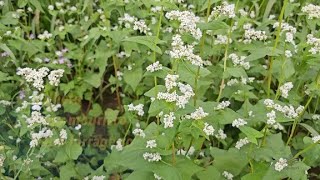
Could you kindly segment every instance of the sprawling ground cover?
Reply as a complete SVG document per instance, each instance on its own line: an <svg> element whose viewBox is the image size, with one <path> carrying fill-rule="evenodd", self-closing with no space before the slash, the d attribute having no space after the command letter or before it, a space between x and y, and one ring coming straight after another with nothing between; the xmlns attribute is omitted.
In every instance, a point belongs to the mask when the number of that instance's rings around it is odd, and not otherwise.
<svg viewBox="0 0 320 180"><path fill-rule="evenodd" d="M241 179L245 180L304 179L319 178L320 156L320 118L319 105L320 83L320 8L318 0L234 0L230 1L212 0L41 0L0 0L0 7L0 66L0 179L95 179L131 179L136 180L162 179L167 180L210 179Z"/></svg>

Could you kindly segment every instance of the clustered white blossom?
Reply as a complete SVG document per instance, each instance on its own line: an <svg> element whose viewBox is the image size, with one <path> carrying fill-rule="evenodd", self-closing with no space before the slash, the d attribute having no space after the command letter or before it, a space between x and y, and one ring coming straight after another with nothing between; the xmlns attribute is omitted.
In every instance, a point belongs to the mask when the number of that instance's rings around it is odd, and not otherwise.
<svg viewBox="0 0 320 180"><path fill-rule="evenodd" d="M128 105L128 111L136 111L139 116L143 116L144 114L144 110L143 109L144 105L143 104L139 104L135 106L131 103L131 104Z"/></svg>
<svg viewBox="0 0 320 180"><path fill-rule="evenodd" d="M6 157L1 154L0 157L0 167L3 167L4 162L6 158L4 158Z"/></svg>
<svg viewBox="0 0 320 180"><path fill-rule="evenodd" d="M301 106L301 105L297 108L296 109L291 105L288 106L286 105L283 106L279 104L276 104L273 100L269 99L265 99L264 101L264 105L269 108L275 109L276 111L280 112L285 115L284 116L289 118L294 119L298 117L300 113L302 113L304 109L304 106Z"/></svg>
<svg viewBox="0 0 320 180"><path fill-rule="evenodd" d="M250 69L250 63L245 61L246 57L247 56L240 56L240 57L234 53L233 53L229 55L229 57L232 61L235 67L236 66L241 66L245 69L247 70Z"/></svg>
<svg viewBox="0 0 320 180"><path fill-rule="evenodd" d="M278 161L278 162L275 163L275 170L280 172L281 171L286 167L288 166L287 161L286 159L282 158L281 157Z"/></svg>
<svg viewBox="0 0 320 180"><path fill-rule="evenodd" d="M103 175L99 175L101 176L94 176L93 175L92 180L103 180L107 177ZM88 178L88 180L89 180L89 179Z"/></svg>
<svg viewBox="0 0 320 180"><path fill-rule="evenodd" d="M4 100L0 100L0 104L4 106L10 106L11 104L11 102L9 101Z"/></svg>
<svg viewBox="0 0 320 180"><path fill-rule="evenodd" d="M204 111L202 107L197 108L194 112L193 112L189 115L184 116L188 119L192 119L197 120L202 119L208 116L209 114L205 112Z"/></svg>
<svg viewBox="0 0 320 180"><path fill-rule="evenodd" d="M161 180L162 178L162 177L154 173L154 178L157 180Z"/></svg>
<svg viewBox="0 0 320 180"><path fill-rule="evenodd" d="M159 61L154 62L156 63L151 64L148 66L147 66L146 70L149 72L153 72L158 71L162 69L162 63L161 65Z"/></svg>
<svg viewBox="0 0 320 180"><path fill-rule="evenodd" d="M177 81L176 83L177 79L178 81L179 75L175 75L167 74L167 76L165 78L165 86L168 92L173 88L177 86Z"/></svg>
<svg viewBox="0 0 320 180"><path fill-rule="evenodd" d="M222 110L228 107L228 105L229 107L231 103L229 102L231 101L223 101L217 105L218 106L213 109L218 110Z"/></svg>
<svg viewBox="0 0 320 180"><path fill-rule="evenodd" d="M40 40L47 40L51 38L52 36L52 34L47 31L44 31L43 34L39 34L38 37Z"/></svg>
<svg viewBox="0 0 320 180"><path fill-rule="evenodd" d="M161 160L162 159L159 153L152 153L146 152L143 154L143 158L149 162L157 162Z"/></svg>
<svg viewBox="0 0 320 180"><path fill-rule="evenodd" d="M285 98L288 98L288 94L289 92L293 87L293 83L292 82L288 82L284 84L279 88L279 89L281 93L281 96Z"/></svg>
<svg viewBox="0 0 320 180"><path fill-rule="evenodd" d="M246 138L240 139L237 141L235 146L238 150L239 149L245 145L249 143L250 143L247 137Z"/></svg>
<svg viewBox="0 0 320 180"><path fill-rule="evenodd" d="M312 114L312 119L315 120L320 120L320 115L318 114L314 114L313 116Z"/></svg>
<svg viewBox="0 0 320 180"><path fill-rule="evenodd" d="M235 127L239 128L240 127L246 125L247 123L244 119L240 118L235 119L232 123L232 126Z"/></svg>
<svg viewBox="0 0 320 180"><path fill-rule="evenodd" d="M214 136L218 139L222 139L223 140L227 138L227 136L222 129L219 129L218 132L219 133Z"/></svg>
<svg viewBox="0 0 320 180"><path fill-rule="evenodd" d="M141 136L139 137L145 138L146 135L145 135L144 131L140 128L140 124L138 123L137 122L136 127L133 131L132 133L136 136Z"/></svg>
<svg viewBox="0 0 320 180"><path fill-rule="evenodd" d="M224 171L222 174L227 180L233 180L233 176L234 178L233 174L229 173L231 172Z"/></svg>
<svg viewBox="0 0 320 180"><path fill-rule="evenodd" d="M195 153L195 149L194 146L191 146L188 151L187 153L187 151L183 149L179 149L177 152L177 155L182 155L188 157L186 158L190 158L190 156L191 156Z"/></svg>
<svg viewBox="0 0 320 180"><path fill-rule="evenodd" d="M189 11L179 11L176 10L168 12L165 15L167 19L172 20L177 20L180 22L179 31L181 33L182 33L186 32L191 34L195 39L200 40L201 36L202 38L202 33L200 29L196 27L196 25L200 20L200 18L196 16L195 15L193 12Z"/></svg>
<svg viewBox="0 0 320 180"><path fill-rule="evenodd" d="M200 56L193 53L194 47L193 45L184 45L184 43L181 38L181 35L177 34L173 36L172 39L173 40L171 44L172 48L173 49L169 51L170 57L174 59L187 59L185 60L190 61L191 64L201 67L203 67L204 63L204 62Z"/></svg>
<svg viewBox="0 0 320 180"><path fill-rule="evenodd" d="M284 32L286 32L285 36L286 35L285 43L286 42L288 42L292 44L293 45L295 45L294 38L294 36L296 32L297 31L295 27L292 26L285 22L282 22L281 25L281 35ZM280 23L279 22L275 22L277 23L274 23L273 28L278 28Z"/></svg>
<svg viewBox="0 0 320 180"><path fill-rule="evenodd" d="M157 147L157 145L156 140L148 140L147 143L146 148L152 148L150 149Z"/></svg>
<svg viewBox="0 0 320 180"><path fill-rule="evenodd" d="M141 33L147 34L148 32L149 30L150 32L150 27L149 29L144 20L140 20L138 21L134 21L134 24L133 29L135 30L139 30L140 34Z"/></svg>
<svg viewBox="0 0 320 180"><path fill-rule="evenodd" d="M241 78L240 82L239 80L235 78L231 79L226 83L228 85L226 86L231 86L236 85L240 83L244 85L246 85L246 84L254 82L255 78L254 77L250 77L246 78L245 77L241 77Z"/></svg>
<svg viewBox="0 0 320 180"><path fill-rule="evenodd" d="M17 71L17 75L24 76L24 77L26 81L31 83L32 82L33 87L34 87L39 90L43 89L44 87L44 82L43 78L47 76L49 71L49 69L45 67L43 67L37 70L35 69L30 68L26 67L28 68L18 68Z"/></svg>
<svg viewBox="0 0 320 180"><path fill-rule="evenodd" d="M179 77L178 75L172 75L168 74L165 79L165 84L167 91L167 92L159 92L157 95L157 99L160 100L164 100L167 102L176 102L176 106L177 106L180 108L185 108L185 106L189 101L192 96L194 96L194 93L191 86L187 84L179 83L176 82ZM179 87L179 91L183 94L182 95L178 95L175 89L171 94L169 91L174 87L175 87L177 86Z"/></svg>
<svg viewBox="0 0 320 180"><path fill-rule="evenodd" d="M234 18L235 16L235 4L229 4L227 3L229 2L225 1L223 2L222 2L221 6L217 6L213 8L213 10L210 15L209 17L209 21L213 20L215 18L213 17L226 16L229 18Z"/></svg>
<svg viewBox="0 0 320 180"><path fill-rule="evenodd" d="M49 83L54 86L58 86L60 82L60 78L63 76L64 70L62 69L57 69L59 70L55 70L51 71L49 75L48 74Z"/></svg>
<svg viewBox="0 0 320 180"><path fill-rule="evenodd" d="M265 31L259 30L255 30L252 26L252 24L248 23L243 26L244 31L245 30L243 43L248 44L250 44L253 40L256 41L263 41L267 39L268 38Z"/></svg>
<svg viewBox="0 0 320 180"><path fill-rule="evenodd" d="M318 135L313 137L312 136L312 140L315 144L316 143L320 142L320 135Z"/></svg>
<svg viewBox="0 0 320 180"><path fill-rule="evenodd" d="M232 43L232 39L225 35L219 35L221 34L217 35L217 37L214 43L216 45L222 45L231 44Z"/></svg>
<svg viewBox="0 0 320 180"><path fill-rule="evenodd" d="M137 20L137 18L133 16L128 15L130 14L125 13L123 17L118 18L118 21L121 26L123 23L126 28L130 28L133 23Z"/></svg>
<svg viewBox="0 0 320 180"><path fill-rule="evenodd" d="M289 58L292 57L292 52L290 50L286 50L285 53L285 57Z"/></svg>
<svg viewBox="0 0 320 180"><path fill-rule="evenodd" d="M174 112L170 112L169 114L165 114L163 118L164 128L172 128L174 126L173 122L176 118L174 114Z"/></svg>
<svg viewBox="0 0 320 180"><path fill-rule="evenodd" d="M116 145L111 145L111 148L112 150L115 149L118 151L122 151L123 149L122 141L120 138L116 141Z"/></svg>
<svg viewBox="0 0 320 180"><path fill-rule="evenodd" d="M43 138L44 139L49 138L53 136L53 132L50 129L45 128L41 129L38 133L32 132L31 135L32 139L29 144L31 148L35 147L39 144L39 140Z"/></svg>
<svg viewBox="0 0 320 180"><path fill-rule="evenodd" d="M47 123L46 119L40 112L36 111L32 111L31 113L31 117L27 118L26 117L26 121L28 125L27 127L31 127L32 126L36 123L43 125L48 125L48 121Z"/></svg>
<svg viewBox="0 0 320 180"><path fill-rule="evenodd" d="M215 130L212 125L211 125L207 123L205 123L205 125L203 129L204 132L207 136L214 135L214 132Z"/></svg>
<svg viewBox="0 0 320 180"><path fill-rule="evenodd" d="M315 36L312 34L308 34L307 37L307 43L308 45L312 45L314 47L310 47L312 48L309 50L310 53L315 54L320 53L320 38L313 37Z"/></svg>
<svg viewBox="0 0 320 180"><path fill-rule="evenodd" d="M282 125L275 120L276 118L276 113L273 109L270 113L267 113L267 118L268 116L267 123L267 124L273 126L274 130L275 129L283 130L284 129Z"/></svg>
<svg viewBox="0 0 320 180"><path fill-rule="evenodd" d="M65 129L61 129L59 134L59 138L58 138L54 140L54 145L58 145L59 146L64 144L67 139L67 131Z"/></svg>
<svg viewBox="0 0 320 180"><path fill-rule="evenodd" d="M308 15L308 19L320 18L320 6L318 6L313 4L309 4L301 8L302 12L309 14Z"/></svg>

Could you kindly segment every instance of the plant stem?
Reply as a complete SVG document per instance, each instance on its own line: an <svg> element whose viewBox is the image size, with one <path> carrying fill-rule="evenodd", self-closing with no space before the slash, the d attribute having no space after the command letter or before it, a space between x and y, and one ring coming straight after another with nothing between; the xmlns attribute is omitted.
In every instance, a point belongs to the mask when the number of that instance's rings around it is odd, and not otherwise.
<svg viewBox="0 0 320 180"><path fill-rule="evenodd" d="M292 158L289 160L291 161L297 158L302 154L306 152L318 144L320 143L313 143L307 146L307 147L300 151Z"/></svg>
<svg viewBox="0 0 320 180"><path fill-rule="evenodd" d="M122 108L120 95L119 90L119 82L117 77L117 73L118 69L117 68L116 58L113 54L112 58L113 60L114 71L116 80L116 95L117 99L118 107L120 111L121 113L123 109Z"/></svg>
<svg viewBox="0 0 320 180"><path fill-rule="evenodd" d="M309 105L313 98L313 96L310 96L310 97L307 102L306 105L305 105L303 110L295 120L292 127L291 132L286 144L287 145L289 144L292 138L295 131L295 129L299 120L303 115Z"/></svg>
<svg viewBox="0 0 320 180"><path fill-rule="evenodd" d="M273 47L271 55L273 55L277 47L279 41L281 29L282 23L284 12L288 2L288 0L284 0L284 3L281 10L280 15L278 19L279 26L278 27L276 37L275 43ZM268 82L268 86L267 93L268 99L270 96L271 84L272 78L272 74L273 60L273 56L269 56L269 67L267 80Z"/></svg>

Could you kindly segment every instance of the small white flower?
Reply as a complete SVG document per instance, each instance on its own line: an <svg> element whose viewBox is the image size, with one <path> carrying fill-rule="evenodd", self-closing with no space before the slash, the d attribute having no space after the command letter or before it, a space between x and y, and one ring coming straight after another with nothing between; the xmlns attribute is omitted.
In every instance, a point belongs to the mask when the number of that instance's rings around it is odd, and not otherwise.
<svg viewBox="0 0 320 180"><path fill-rule="evenodd" d="M221 174L228 180L233 180L233 176L234 178L233 174L230 173L226 171L225 171Z"/></svg>
<svg viewBox="0 0 320 180"><path fill-rule="evenodd" d="M286 159L282 158L281 157L278 161L278 162L275 163L275 170L280 172L281 171L286 167L288 166L287 161Z"/></svg>
<svg viewBox="0 0 320 180"><path fill-rule="evenodd" d="M146 148L152 148L150 149L157 147L157 145L156 140L148 140L147 143Z"/></svg>
<svg viewBox="0 0 320 180"><path fill-rule="evenodd" d="M164 128L171 128L175 125L174 124L173 122L176 118L174 114L174 112L170 112L169 114L165 114L163 118Z"/></svg>
<svg viewBox="0 0 320 180"><path fill-rule="evenodd" d="M316 143L320 142L320 135L316 135L318 136L314 136L312 139L314 143Z"/></svg>
<svg viewBox="0 0 320 180"><path fill-rule="evenodd" d="M235 127L239 128L240 127L246 125L247 123L244 119L238 118L239 119L235 119L232 123L232 126Z"/></svg>
<svg viewBox="0 0 320 180"><path fill-rule="evenodd" d="M229 107L231 103L229 102L231 101L223 101L217 105L218 106L213 109L218 110L222 110L228 107L228 105Z"/></svg>
<svg viewBox="0 0 320 180"><path fill-rule="evenodd" d="M214 135L214 131L215 131L212 125L210 125L207 123L205 123L205 127L203 129L204 132L207 136Z"/></svg>
<svg viewBox="0 0 320 180"><path fill-rule="evenodd" d="M240 139L238 139L240 140L236 142L236 146L234 146L238 149L239 149L245 145L249 143L250 143L247 137L246 138Z"/></svg>
<svg viewBox="0 0 320 180"><path fill-rule="evenodd" d="M288 82L284 84L279 88L279 89L281 93L281 96L285 98L288 98L288 94L289 92L293 87L293 83L292 82Z"/></svg>
<svg viewBox="0 0 320 180"><path fill-rule="evenodd" d="M147 152L143 154L143 158L149 162L157 162L161 160L162 159L159 153L149 153Z"/></svg>
<svg viewBox="0 0 320 180"><path fill-rule="evenodd" d="M195 112L191 113L190 115L186 115L187 120L188 119L192 119L197 120L202 119L208 116L210 114L205 112L204 111L202 107L200 107L196 109Z"/></svg>

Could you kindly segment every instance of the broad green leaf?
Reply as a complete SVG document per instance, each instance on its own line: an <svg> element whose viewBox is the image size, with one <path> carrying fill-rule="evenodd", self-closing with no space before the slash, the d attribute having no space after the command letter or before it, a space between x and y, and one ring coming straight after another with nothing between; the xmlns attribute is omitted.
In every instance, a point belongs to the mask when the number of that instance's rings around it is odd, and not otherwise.
<svg viewBox="0 0 320 180"><path fill-rule="evenodd" d="M260 132L250 127L246 126L241 126L239 129L248 137L249 141L257 145L257 140L255 139L263 137L263 134Z"/></svg>
<svg viewBox="0 0 320 180"><path fill-rule="evenodd" d="M108 121L108 123L112 123L112 122L116 121L119 113L119 110L115 110L108 108L104 113L105 120L106 118Z"/></svg>
<svg viewBox="0 0 320 180"><path fill-rule="evenodd" d="M64 112L68 112L74 114L80 111L81 106L77 103L70 100L64 100L63 104Z"/></svg>
<svg viewBox="0 0 320 180"><path fill-rule="evenodd" d="M87 72L83 78L84 81L96 88L98 88L100 86L101 82L101 75L96 73L93 73L89 72L88 74Z"/></svg>
<svg viewBox="0 0 320 180"><path fill-rule="evenodd" d="M134 91L135 91L143 76L143 72L141 67L135 67L135 68L129 71L129 70L124 71L123 77L125 82L131 86Z"/></svg>
<svg viewBox="0 0 320 180"><path fill-rule="evenodd" d="M213 20L213 21L206 23L201 23L197 24L197 28L198 27L202 30L215 30L226 29L226 31L229 27L226 23L221 21L222 20Z"/></svg>
<svg viewBox="0 0 320 180"><path fill-rule="evenodd" d="M95 103L96 104L93 104L92 108L89 112L88 115L92 117L100 117L98 116L102 115L103 112L101 106L99 104Z"/></svg>
<svg viewBox="0 0 320 180"><path fill-rule="evenodd" d="M123 41L135 42L136 43L144 45L148 47L152 50L160 54L162 54L162 52L160 48L156 45L155 44L156 40L158 42L160 41L154 36L133 36L135 37L131 37L123 39Z"/></svg>
<svg viewBox="0 0 320 180"><path fill-rule="evenodd" d="M60 179L66 180L70 180L73 177L77 177L77 172L75 170L73 163L67 163L66 165L62 166L59 168L60 172L59 171L60 177Z"/></svg>

